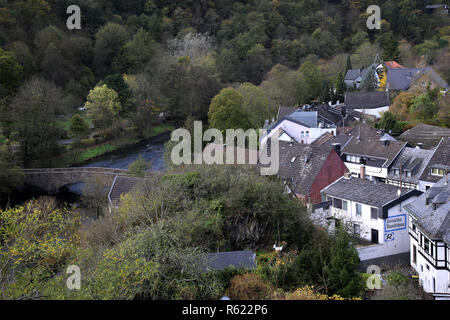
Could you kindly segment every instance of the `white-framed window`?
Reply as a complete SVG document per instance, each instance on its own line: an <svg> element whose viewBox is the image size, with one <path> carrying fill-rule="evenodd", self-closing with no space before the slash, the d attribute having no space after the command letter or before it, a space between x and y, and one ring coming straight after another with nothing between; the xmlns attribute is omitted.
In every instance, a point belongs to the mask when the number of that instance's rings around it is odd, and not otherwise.
<svg viewBox="0 0 450 320"><path fill-rule="evenodd" d="M304 131L301 131L301 137L305 136L304 135Z"/></svg>
<svg viewBox="0 0 450 320"><path fill-rule="evenodd" d="M431 175L438 176L444 176L444 169L435 168L431 168Z"/></svg>
<svg viewBox="0 0 450 320"><path fill-rule="evenodd" d="M406 177L411 177L412 176L412 172L410 171L406 171Z"/></svg>
<svg viewBox="0 0 450 320"><path fill-rule="evenodd" d="M362 216L362 205L358 203L356 203L356 215L358 216Z"/></svg>
<svg viewBox="0 0 450 320"><path fill-rule="evenodd" d="M348 209L348 202L345 200L343 200L342 203L342 207L343 211L347 211Z"/></svg>
<svg viewBox="0 0 450 320"><path fill-rule="evenodd" d="M305 136L308 137L309 137L309 131L305 131Z"/></svg>
<svg viewBox="0 0 450 320"><path fill-rule="evenodd" d="M399 169L394 169L394 175L397 175L398 177L399 173Z"/></svg>

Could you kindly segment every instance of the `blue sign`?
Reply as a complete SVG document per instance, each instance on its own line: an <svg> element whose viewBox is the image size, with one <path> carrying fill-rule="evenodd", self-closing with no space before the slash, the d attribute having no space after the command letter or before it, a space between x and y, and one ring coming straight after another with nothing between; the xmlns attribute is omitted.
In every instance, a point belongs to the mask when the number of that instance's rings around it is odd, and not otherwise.
<svg viewBox="0 0 450 320"><path fill-rule="evenodd" d="M394 232L387 232L389 233L385 233L385 238L384 238L386 242L389 241L393 241L394 239Z"/></svg>
<svg viewBox="0 0 450 320"><path fill-rule="evenodd" d="M400 214L402 215L393 216L386 218L385 223L385 232L389 232L406 229L407 225L407 219L406 214Z"/></svg>

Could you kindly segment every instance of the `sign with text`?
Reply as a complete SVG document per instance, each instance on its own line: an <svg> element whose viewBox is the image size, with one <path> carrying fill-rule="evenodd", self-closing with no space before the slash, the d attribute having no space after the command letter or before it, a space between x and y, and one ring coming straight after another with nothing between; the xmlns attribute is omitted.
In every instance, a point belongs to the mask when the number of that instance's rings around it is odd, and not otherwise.
<svg viewBox="0 0 450 320"><path fill-rule="evenodd" d="M406 229L407 223L406 213L401 215L394 216L388 217L385 221L385 232L391 232L393 231Z"/></svg>

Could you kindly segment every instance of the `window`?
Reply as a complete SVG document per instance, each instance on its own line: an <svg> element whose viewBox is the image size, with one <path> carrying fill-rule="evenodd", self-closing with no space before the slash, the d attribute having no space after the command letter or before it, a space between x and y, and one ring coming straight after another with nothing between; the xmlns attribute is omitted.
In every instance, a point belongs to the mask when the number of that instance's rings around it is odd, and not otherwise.
<svg viewBox="0 0 450 320"><path fill-rule="evenodd" d="M420 265L421 272L423 272L423 265Z"/></svg>
<svg viewBox="0 0 450 320"><path fill-rule="evenodd" d="M309 131L305 131L305 136L308 137L309 137Z"/></svg>
<svg viewBox="0 0 450 320"><path fill-rule="evenodd" d="M301 131L301 137L305 136L304 135L304 131Z"/></svg>
<svg viewBox="0 0 450 320"><path fill-rule="evenodd" d="M360 225L358 224L354 224L354 234L359 235L360 235Z"/></svg>
<svg viewBox="0 0 450 320"><path fill-rule="evenodd" d="M406 177L411 177L412 176L412 172L410 171L406 171Z"/></svg>
<svg viewBox="0 0 450 320"><path fill-rule="evenodd" d="M351 161L351 156L350 155L346 155L346 161L349 162Z"/></svg>
<svg viewBox="0 0 450 320"><path fill-rule="evenodd" d="M342 209L342 201L341 199L333 198L333 207L340 209Z"/></svg>
<svg viewBox="0 0 450 320"><path fill-rule="evenodd" d="M424 240L424 248L427 253L429 252L429 241L426 237Z"/></svg>
<svg viewBox="0 0 450 320"><path fill-rule="evenodd" d="M399 175L399 169L394 169L394 175Z"/></svg>
<svg viewBox="0 0 450 320"><path fill-rule="evenodd" d="M416 231L416 226L413 222L412 224L412 229L415 233Z"/></svg>
<svg viewBox="0 0 450 320"><path fill-rule="evenodd" d="M348 209L347 204L348 206L348 202L344 200L342 202L342 209L345 211L349 210Z"/></svg>
<svg viewBox="0 0 450 320"><path fill-rule="evenodd" d="M362 216L362 208L361 204L357 203L356 206L356 215L358 216Z"/></svg>
<svg viewBox="0 0 450 320"><path fill-rule="evenodd" d="M430 185L426 185L425 188L426 191L430 189L432 187Z"/></svg>
<svg viewBox="0 0 450 320"><path fill-rule="evenodd" d="M378 217L378 212L377 208L375 208L371 207L371 219L372 219L376 220Z"/></svg>
<svg viewBox="0 0 450 320"><path fill-rule="evenodd" d="M440 176L444 176L444 171L443 169L433 168L431 170L431 175Z"/></svg>
<svg viewBox="0 0 450 320"><path fill-rule="evenodd" d="M417 262L417 249L415 245L413 245L413 258L412 256L413 260L413 264L416 264Z"/></svg>
<svg viewBox="0 0 450 320"><path fill-rule="evenodd" d="M426 264L427 271L428 270L430 270L430 268L428 264Z"/></svg>

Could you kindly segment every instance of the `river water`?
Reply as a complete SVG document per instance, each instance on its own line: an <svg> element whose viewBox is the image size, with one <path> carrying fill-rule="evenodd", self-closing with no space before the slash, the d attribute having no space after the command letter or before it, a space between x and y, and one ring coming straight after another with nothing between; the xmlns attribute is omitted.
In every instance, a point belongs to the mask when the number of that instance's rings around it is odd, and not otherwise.
<svg viewBox="0 0 450 320"><path fill-rule="evenodd" d="M151 166L149 170L152 171L160 171L164 169L163 157L164 151L164 143L170 139L170 133L164 133L157 136L141 142L135 145L117 150L107 154L88 161L77 166L80 167L99 167L121 169L128 169L128 166L137 159L140 154Z"/></svg>
<svg viewBox="0 0 450 320"><path fill-rule="evenodd" d="M164 145L170 138L170 131L140 142L134 145L120 149L80 164L76 166L81 167L101 167L108 168L125 169L141 155L150 165L149 171L162 171L164 167L163 157L164 153ZM57 200L62 203L74 203L79 201L83 189L84 183L75 183L67 186L63 188L55 195ZM21 204L32 198L36 198L46 193L31 186L27 186L23 191L13 194L11 201L12 205ZM0 209L5 203L0 203Z"/></svg>

